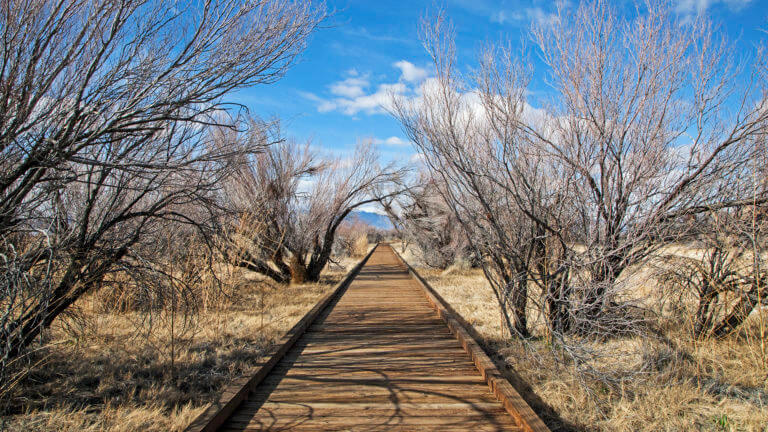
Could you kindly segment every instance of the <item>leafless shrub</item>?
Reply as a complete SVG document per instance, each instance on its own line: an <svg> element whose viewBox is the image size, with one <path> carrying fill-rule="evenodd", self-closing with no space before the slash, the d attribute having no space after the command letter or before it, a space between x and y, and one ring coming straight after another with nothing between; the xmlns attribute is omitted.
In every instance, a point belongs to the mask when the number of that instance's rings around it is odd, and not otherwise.
<svg viewBox="0 0 768 432"><path fill-rule="evenodd" d="M155 241L164 232L187 229L201 233L211 230L221 209L216 198L221 182L234 171L242 156L263 150L261 144L241 140L224 149L214 144L214 127L247 127L237 113L228 113L221 97L234 89L276 81L303 48L307 37L322 19L325 11L308 3L279 0L262 2L208 1L191 4L163 1L41 1L7 3L0 10L3 32L0 98L0 249L3 282L0 300L0 375L52 321L86 293L120 271L135 283L150 280L164 262L158 259Z"/></svg>
<svg viewBox="0 0 768 432"><path fill-rule="evenodd" d="M272 146L267 152L254 156L254 163L242 169L229 185L230 197L240 203L241 214L235 225L223 226L226 253L233 264L265 275L280 283L317 281L331 256L337 231L345 219L354 209L377 200L371 194L374 189L389 183L400 175L400 171L390 166L380 167L375 149L370 143L360 143L350 159L334 158L321 159L311 152L308 145L302 147L292 142Z"/></svg>
<svg viewBox="0 0 768 432"><path fill-rule="evenodd" d="M676 296L678 312L683 314L676 320L690 325L690 330L693 338L722 337L738 330L743 322L755 311L762 317L762 307L768 304L763 291L768 281L768 272L765 261L766 255L765 222L755 223L753 207L733 212L715 212L705 222L714 228L698 236L694 247L689 254L665 253L665 264L661 270L661 282Z"/></svg>
<svg viewBox="0 0 768 432"><path fill-rule="evenodd" d="M483 268L512 335L530 336L529 314L536 318L534 332L551 340L554 355L583 374L613 383L630 378L597 359L621 356L636 362L639 350L618 350L616 337L639 336L650 344L659 335L648 320L652 313L631 279L664 246L689 239L697 233L696 218L705 213L764 206L768 197L764 183L755 184L748 172L754 157L754 140L763 134L767 116L765 92L758 79L765 71L763 63L739 66L730 60L731 47L703 16L684 24L667 3L648 1L633 18L621 17L607 1L583 1L573 12L561 10L555 20L533 31L553 92L541 110L527 103L526 89L533 70L523 56L493 45L481 53L477 69L465 76L456 69L452 30L442 17L424 28L424 43L435 64L435 77L426 83L418 100L396 99L394 113L421 153L431 175L439 179L437 190L483 260Z"/></svg>
<svg viewBox="0 0 768 432"><path fill-rule="evenodd" d="M339 226L337 236L334 245L334 252L331 254L336 257L350 257L360 258L366 255L368 251L369 241L369 233L373 229L358 218L354 217L350 220L346 220Z"/></svg>
<svg viewBox="0 0 768 432"><path fill-rule="evenodd" d="M412 244L416 247L417 259L430 267L445 269L456 262L459 263L476 264L477 262L468 243L461 224L456 222L452 212L439 193L436 183L442 180L430 176L428 172L420 172L410 185L401 187L401 193L394 194L380 201L395 225L396 230L406 244Z"/></svg>

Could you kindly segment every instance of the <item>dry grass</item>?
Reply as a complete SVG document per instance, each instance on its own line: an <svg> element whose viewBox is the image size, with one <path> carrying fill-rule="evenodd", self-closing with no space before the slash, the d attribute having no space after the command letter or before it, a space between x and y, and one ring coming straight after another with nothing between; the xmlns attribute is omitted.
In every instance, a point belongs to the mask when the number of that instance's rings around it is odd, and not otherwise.
<svg viewBox="0 0 768 432"><path fill-rule="evenodd" d="M198 314L188 331L177 333L177 350L171 370L168 320L155 320L149 334L136 335L137 328L146 329L145 316L137 313L105 313L96 295L79 302L77 315L57 323L47 335L35 358L45 360L18 386L0 430L61 431L180 431L196 417L227 382L255 365L266 348L297 321L335 283L355 261L346 259L341 266L331 266L323 283L278 288L252 277L243 278L241 283ZM680 326L667 325L667 335L692 357L685 361L660 349L634 362L622 360L623 367L654 366L647 377L613 388L578 381L568 366L554 362L544 341L535 341L525 346L502 335L500 318L490 290L480 270L455 267L443 272L420 268L427 281L470 322L511 379L552 427L564 430L637 431L764 431L768 430L768 377L755 345L753 324L740 334L723 340L691 341ZM631 344L639 341L627 339L611 343ZM413 257L406 253L404 257L413 263Z"/></svg>
<svg viewBox="0 0 768 432"><path fill-rule="evenodd" d="M502 335L500 317L493 295L480 270L452 269L443 272L421 268L420 272L439 293L470 323L522 393L555 430L646 431L768 431L768 373L759 353L755 319L741 333L722 340L692 341L682 325L666 324L666 335L683 351L689 353L690 358L680 358L668 350L658 349L632 361L623 358L600 360L614 362L629 374L639 367L646 367L650 372L617 388L608 388L596 382L580 382L569 366L555 363L543 338L524 345ZM626 338L613 342L616 350L643 342L636 339Z"/></svg>
<svg viewBox="0 0 768 432"><path fill-rule="evenodd" d="M264 351L302 317L358 260L344 259L341 265L331 265L321 283L279 287L249 275L240 275L238 284L196 314L191 322L183 326L178 316L174 322L174 356L171 351L171 325L167 316L149 316L135 312L105 312L98 294L84 298L77 304L77 313L56 323L46 334L35 355L28 375L15 389L0 425L0 430L51 431L181 431L194 419L228 382L256 365Z"/></svg>

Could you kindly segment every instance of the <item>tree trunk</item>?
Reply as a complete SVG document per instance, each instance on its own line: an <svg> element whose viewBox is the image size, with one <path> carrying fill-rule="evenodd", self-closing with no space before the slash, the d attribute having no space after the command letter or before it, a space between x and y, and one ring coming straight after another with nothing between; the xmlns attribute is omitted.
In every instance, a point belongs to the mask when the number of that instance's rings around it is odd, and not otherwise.
<svg viewBox="0 0 768 432"><path fill-rule="evenodd" d="M332 251L332 247L335 240L336 231L338 227L344 219L354 208L352 207L343 212L337 220L332 223L324 234L322 240L322 247L317 247L321 244L317 238L315 242L315 249L312 254L309 264L306 269L306 280L313 282L319 281L321 273L329 261Z"/></svg>
<svg viewBox="0 0 768 432"><path fill-rule="evenodd" d="M768 276L757 281L753 281L752 286L749 291L744 293L737 304L733 308L729 314L720 322L714 326L710 334L716 337L724 337L737 329L748 317L760 301L763 305L768 304L768 299L764 298L758 298L758 282L762 287L768 280Z"/></svg>
<svg viewBox="0 0 768 432"><path fill-rule="evenodd" d="M562 268L557 272L553 273L550 268L550 259L546 241L546 232L543 226L537 225L531 249L531 260L538 272L542 287L545 291L545 300L547 319L552 332L563 334L570 332L572 327L572 323L570 311L570 299L571 291L569 283L569 272Z"/></svg>
<svg viewBox="0 0 768 432"><path fill-rule="evenodd" d="M86 272L87 277L80 272L82 265L79 259L74 260L70 264L68 269L51 295L50 300L39 303L25 314L4 326L0 334L0 345L3 351L2 363L7 364L7 362L21 355L24 351L44 329L50 326L55 319L90 289L102 281L108 268L124 256L127 251L127 247L118 251L113 258L100 264Z"/></svg>
<svg viewBox="0 0 768 432"><path fill-rule="evenodd" d="M282 269L282 271L277 271L271 267L266 263L247 253L248 254L234 261L235 265L261 274L266 276L278 283L283 284L289 283L291 275L290 270L283 262L275 262L278 267Z"/></svg>
<svg viewBox="0 0 768 432"><path fill-rule="evenodd" d="M547 291L546 303L547 305L547 317L552 331L557 333L566 334L570 332L572 328L572 323L570 315L570 289L568 284L567 275L554 278L547 278L545 284Z"/></svg>
<svg viewBox="0 0 768 432"><path fill-rule="evenodd" d="M331 248L323 248L317 255L313 255L312 259L307 269L307 280L313 282L319 281L322 271L327 264L330 258L331 252Z"/></svg>
<svg viewBox="0 0 768 432"><path fill-rule="evenodd" d="M512 315L512 321L513 329L519 337L526 338L530 336L527 327L527 319L526 312L528 291L527 289L528 279L523 272L523 276L517 282L513 289L511 297Z"/></svg>
<svg viewBox="0 0 768 432"><path fill-rule="evenodd" d="M317 280L309 280L308 275L307 268L299 254L294 254L290 260L291 282L300 284L308 281L308 280L313 282Z"/></svg>
<svg viewBox="0 0 768 432"><path fill-rule="evenodd" d="M701 339L707 336L712 325L713 316L712 306L717 294L710 283L705 282L705 289L700 295L699 303L697 308L694 327L694 337L697 339Z"/></svg>
<svg viewBox="0 0 768 432"><path fill-rule="evenodd" d="M623 256L614 254L606 257L593 268L592 275L587 293L584 299L585 313L584 320L588 323L597 323L601 320L608 292L626 267Z"/></svg>

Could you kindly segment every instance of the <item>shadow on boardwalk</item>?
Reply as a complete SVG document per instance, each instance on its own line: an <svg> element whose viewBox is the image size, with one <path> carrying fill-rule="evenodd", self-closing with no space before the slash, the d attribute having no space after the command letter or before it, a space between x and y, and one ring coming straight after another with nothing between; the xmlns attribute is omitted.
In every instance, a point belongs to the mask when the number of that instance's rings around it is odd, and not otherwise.
<svg viewBox="0 0 768 432"><path fill-rule="evenodd" d="M513 419L493 395L466 353L428 303L421 288L401 265L389 247L379 247L347 289L323 313L224 425L224 430L271 430L275 431L330 430L386 431L393 430L486 431L519 430Z"/></svg>

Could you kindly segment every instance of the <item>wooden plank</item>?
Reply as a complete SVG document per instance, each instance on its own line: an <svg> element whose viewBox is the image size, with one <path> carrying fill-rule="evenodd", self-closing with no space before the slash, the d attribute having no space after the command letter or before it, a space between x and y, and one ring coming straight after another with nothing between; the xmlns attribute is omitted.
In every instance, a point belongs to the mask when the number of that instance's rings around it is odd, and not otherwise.
<svg viewBox="0 0 768 432"><path fill-rule="evenodd" d="M472 337L462 324L458 315L442 298L390 245L386 246L392 250L403 265L414 278L416 282L423 290L429 302L433 305L439 316L443 319L470 356L491 390L502 403L509 414L516 419L525 432L549 432L549 429L496 367L477 341Z"/></svg>
<svg viewBox="0 0 768 432"><path fill-rule="evenodd" d="M424 362L429 362L435 367L462 366L474 367L475 365L467 359L463 358L422 357L414 356L397 356L395 357L380 358L372 357L361 359L346 359L330 358L308 359L299 359L292 364L293 367L335 367L348 366L361 368L364 367L374 368L378 366L385 367L401 368L413 365L415 361Z"/></svg>
<svg viewBox="0 0 768 432"><path fill-rule="evenodd" d="M347 409L336 411L317 411L309 413L305 410L303 416L309 419L318 420L323 424L338 424L343 425L356 424L374 424L379 423L400 424L404 423L413 424L427 424L432 425L442 421L452 424L459 422L480 422L480 424L491 422L500 422L499 419L505 419L504 424L511 426L515 426L512 419L505 415L497 416L505 412L503 410L492 412L467 412L462 411L456 412L446 411L426 412L421 410L410 413L406 416L394 414L392 410L386 411L369 411L361 412ZM277 410L275 411L265 411L270 417L278 419L283 418L289 419L302 417L299 411L291 411ZM247 415L236 414L231 419L231 424L240 423L251 424L255 420L261 420Z"/></svg>
<svg viewBox="0 0 768 432"><path fill-rule="evenodd" d="M352 413L345 416L323 416L319 415L301 416L288 416L281 413L273 413L273 416L262 418L249 418L245 416L235 416L227 426L239 426L244 429L269 427L270 428L284 428L303 423L313 427L324 427L331 426L348 428L353 425L358 427L363 426L414 426L435 428L452 427L464 427L470 429L489 427L493 430L507 430L511 427L517 427L511 419L496 415L454 415L432 416L391 416L387 417L375 416L363 416Z"/></svg>
<svg viewBox="0 0 768 432"><path fill-rule="evenodd" d="M407 333L413 333L437 331L448 333L444 324L415 325L411 325L407 323L400 324L402 325L382 326L347 324L334 325L336 324L320 324L311 326L310 331L317 332L359 333L363 332L378 333L394 333L398 334Z"/></svg>
<svg viewBox="0 0 768 432"><path fill-rule="evenodd" d="M378 334L374 332L366 334L330 334L323 332L308 332L303 336L302 340L317 342L324 341L347 341L351 342L360 341L374 343L391 343L417 341L444 340L446 336L451 334L446 328L446 332L417 335L410 334Z"/></svg>
<svg viewBox="0 0 768 432"><path fill-rule="evenodd" d="M344 291L380 245L376 245L346 276L335 288L332 292L325 296L295 325L289 330L267 354L268 360L251 375L242 377L236 380L225 389L217 401L213 403L188 426L186 432L211 432L217 430L247 397L250 391L254 388L268 375L271 370L287 352L325 308Z"/></svg>
<svg viewBox="0 0 768 432"><path fill-rule="evenodd" d="M406 402L395 406L388 402L382 403L365 403L354 401L349 401L342 403L314 403L310 402L302 403L293 403L268 401L258 406L266 410L272 410L290 407L300 407L315 411L325 409L332 409L347 408L359 411L376 410L389 410L393 409L405 411L450 410L462 410L468 408L468 404L455 402L431 403L414 403ZM497 400L492 402L480 402L471 404L470 408L474 410L491 411L496 412L501 407ZM245 402L245 404L249 404L251 402Z"/></svg>
<svg viewBox="0 0 768 432"><path fill-rule="evenodd" d="M391 248L381 245L366 258L366 263L331 306L320 310L280 359L247 395L220 429L233 431L278 430L357 430L382 431L399 430L480 431L519 430L520 419L509 415L510 407L502 402L495 387L488 387L489 374L478 374L478 360L467 354L467 346L448 322Z"/></svg>
<svg viewBox="0 0 768 432"><path fill-rule="evenodd" d="M339 377L362 378L368 377L388 379L404 379L414 377L422 377L426 376L448 378L455 376L465 376L469 374L477 374L477 370L472 363L443 366L438 368L425 366L382 365L380 368L351 365L321 365L285 367L273 369L275 375L285 377L311 375L319 378L326 377Z"/></svg>
<svg viewBox="0 0 768 432"><path fill-rule="evenodd" d="M362 386L358 385L336 386L324 385L321 393L313 386L291 387L287 388L281 385L274 389L258 389L250 394L256 400L267 397L273 402L341 402L353 400L361 402L368 401L388 402L395 404L399 402L465 402L469 404L474 401L487 402L492 402L496 400L492 394L488 392L485 386L479 386L475 383L468 385L459 385L451 383L443 385L430 384L419 386Z"/></svg>
<svg viewBox="0 0 768 432"><path fill-rule="evenodd" d="M475 384L479 382L484 382L481 377L476 374L472 375L462 375L452 374L449 376L427 376L423 375L411 376L385 377L374 374L365 375L345 374L334 376L327 376L319 375L313 370L311 374L306 372L300 373L287 374L283 377L269 377L262 382L266 385L279 382L285 385L305 385L309 382L316 383L354 383L358 385L398 385L420 383L442 383Z"/></svg>
<svg viewBox="0 0 768 432"><path fill-rule="evenodd" d="M301 348L303 354L328 351L345 350L345 352L355 351L364 352L374 352L385 351L394 349L401 350L438 349L445 348L460 349L454 340L446 340L444 338L426 341L408 340L380 341L375 341L347 340L341 339L301 341L295 345L297 348Z"/></svg>
<svg viewBox="0 0 768 432"><path fill-rule="evenodd" d="M359 428L368 431L405 432L412 432L416 430L438 430L441 432L466 432L469 430L475 432L521 431L523 429L513 426L477 425L470 426L460 425L435 425L431 428L424 425L398 424L396 425L388 424L379 426L373 425ZM295 421L283 426L279 424L268 423L264 425L227 427L223 431L232 432L262 432L267 430L276 431L286 431L299 432L308 431L313 432L336 431L348 431L357 429L353 426L347 427L336 425L321 426L316 424L312 421Z"/></svg>
<svg viewBox="0 0 768 432"><path fill-rule="evenodd" d="M423 408L428 404L415 404L418 408L407 409L400 407L395 407L390 404L379 408L368 408L362 409L346 404L324 404L328 405L336 405L336 408L317 408L315 404L299 404L275 403L279 408L271 408L262 404L260 409L261 413L273 417L310 415L314 417L341 417L364 416L369 418L398 416L399 417L427 417L450 416L460 416L476 418L487 418L493 416L501 416L512 420L501 406L497 403L492 403L490 408L480 408L465 404L453 404L455 408L441 408L433 409ZM236 414L231 418L235 421L255 418L249 414ZM438 406L451 404L431 404Z"/></svg>
<svg viewBox="0 0 768 432"><path fill-rule="evenodd" d="M331 356L342 356L348 358L385 358L389 356L430 357L449 355L460 355L464 354L460 347L437 343L434 345L418 345L404 346L406 345L361 346L357 344L339 345L323 347L322 346L302 347L302 355L309 358L319 358Z"/></svg>
<svg viewBox="0 0 768 432"><path fill-rule="evenodd" d="M277 375L282 374L286 377L297 375L301 376L309 374L316 377L333 376L364 377L368 376L377 377L382 377L386 379L403 379L411 377L420 377L429 376L449 379L455 376L464 376L470 374L477 374L477 370L472 363L461 366L443 366L439 367L414 365L407 367L400 365L383 365L379 368L368 368L355 365L347 366L304 366L298 365L291 367L284 366L274 368L273 373Z"/></svg>
<svg viewBox="0 0 768 432"><path fill-rule="evenodd" d="M271 382L276 386L275 391L293 394L308 392L312 393L316 392L315 387L322 388L322 392L353 392L357 390L368 391L390 390L407 392L440 393L444 391L456 390L457 394L463 397L474 392L489 394L486 388L477 385L482 381L474 380L427 380L419 381L402 379L398 380L350 379L336 380L317 380L307 379L299 380L284 379L277 382Z"/></svg>
<svg viewBox="0 0 768 432"><path fill-rule="evenodd" d="M491 393L486 391L477 395L473 394L464 398L458 397L451 397L447 394L427 394L416 392L404 392L400 393L382 392L376 390L362 391L352 392L321 394L314 393L293 395L289 394L272 393L269 397L269 401L274 402L297 403L343 403L352 400L362 403L387 403L391 405L398 405L404 403L464 403L468 406L478 403L500 403ZM244 411L261 408L258 404L259 394L254 394L254 401L246 400L242 405Z"/></svg>

